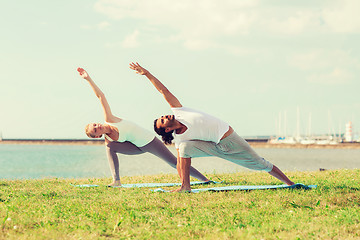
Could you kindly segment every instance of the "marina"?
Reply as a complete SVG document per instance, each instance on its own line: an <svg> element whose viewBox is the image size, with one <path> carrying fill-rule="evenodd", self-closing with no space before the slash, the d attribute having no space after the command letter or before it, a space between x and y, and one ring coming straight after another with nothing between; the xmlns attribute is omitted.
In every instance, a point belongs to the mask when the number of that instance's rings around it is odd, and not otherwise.
<svg viewBox="0 0 360 240"><path fill-rule="evenodd" d="M345 132L342 132L341 128L341 124L339 124L338 133L335 133L330 112L328 112L328 130L326 134L314 134L312 130L312 116L310 112L309 117L307 124L306 130L301 131L300 110L298 106L296 113L296 126L295 130L292 134L288 134L287 116L286 112L282 113L280 112L278 117L275 122L276 122L276 135L268 138L268 143L278 145L276 144L295 145L306 145L311 147L324 146L329 149L329 145L339 145L340 147L344 147L357 146L357 143L360 143L360 133L354 131L352 121L347 121L345 125Z"/></svg>

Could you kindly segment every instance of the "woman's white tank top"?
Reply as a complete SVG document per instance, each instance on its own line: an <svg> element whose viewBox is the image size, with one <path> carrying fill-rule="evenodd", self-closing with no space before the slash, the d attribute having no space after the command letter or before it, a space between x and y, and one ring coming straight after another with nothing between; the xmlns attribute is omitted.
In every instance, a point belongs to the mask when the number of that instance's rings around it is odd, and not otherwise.
<svg viewBox="0 0 360 240"><path fill-rule="evenodd" d="M115 127L118 129L119 135L118 142L123 142L127 141L132 143L138 147L142 147L146 145L152 141L154 138L156 136L149 131L141 127L134 123L124 119L123 118L120 122L114 123L104 122L107 124ZM109 136L105 134L105 138L109 140L109 141L113 141Z"/></svg>

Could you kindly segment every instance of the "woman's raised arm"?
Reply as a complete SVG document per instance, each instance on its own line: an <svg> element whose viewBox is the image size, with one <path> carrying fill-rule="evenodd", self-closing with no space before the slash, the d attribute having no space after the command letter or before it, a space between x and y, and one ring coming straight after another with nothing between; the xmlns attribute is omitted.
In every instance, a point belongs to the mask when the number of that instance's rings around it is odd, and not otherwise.
<svg viewBox="0 0 360 240"><path fill-rule="evenodd" d="M91 78L87 72L82 68L78 68L77 70L82 78L86 80L89 83L95 94L99 99L101 104L103 108L105 121L108 122L117 122L121 119L113 115L111 111L110 107L104 94Z"/></svg>

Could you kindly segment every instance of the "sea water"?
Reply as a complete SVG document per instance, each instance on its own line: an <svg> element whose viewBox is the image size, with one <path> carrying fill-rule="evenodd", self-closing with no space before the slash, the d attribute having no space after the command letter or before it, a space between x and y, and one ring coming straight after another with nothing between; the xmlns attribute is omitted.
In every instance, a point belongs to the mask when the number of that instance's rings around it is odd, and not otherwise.
<svg viewBox="0 0 360 240"><path fill-rule="evenodd" d="M104 177L111 177L105 150L105 147L101 145L38 145L16 144L0 144L0 179L35 179L52 177L63 178L81 178ZM321 168L326 169L349 169L360 168L360 149L292 149L270 148L254 148L258 154L274 164L284 171L316 171ZM120 176L148 175L166 173L177 174L176 170L160 159L148 153L138 155L133 155L129 156L118 154L120 165ZM225 160L213 157L204 157L192 159L192 165L200 171L204 173L230 173L249 170ZM172 147L168 148L175 154L176 150Z"/></svg>

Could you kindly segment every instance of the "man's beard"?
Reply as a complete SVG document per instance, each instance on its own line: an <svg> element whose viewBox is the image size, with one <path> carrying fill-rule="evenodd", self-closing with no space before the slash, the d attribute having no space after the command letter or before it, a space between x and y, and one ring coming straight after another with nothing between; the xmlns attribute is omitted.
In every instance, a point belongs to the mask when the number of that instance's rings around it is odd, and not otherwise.
<svg viewBox="0 0 360 240"><path fill-rule="evenodd" d="M175 126L176 125L176 121L174 117L173 119L169 119L166 127L170 127L170 128Z"/></svg>

